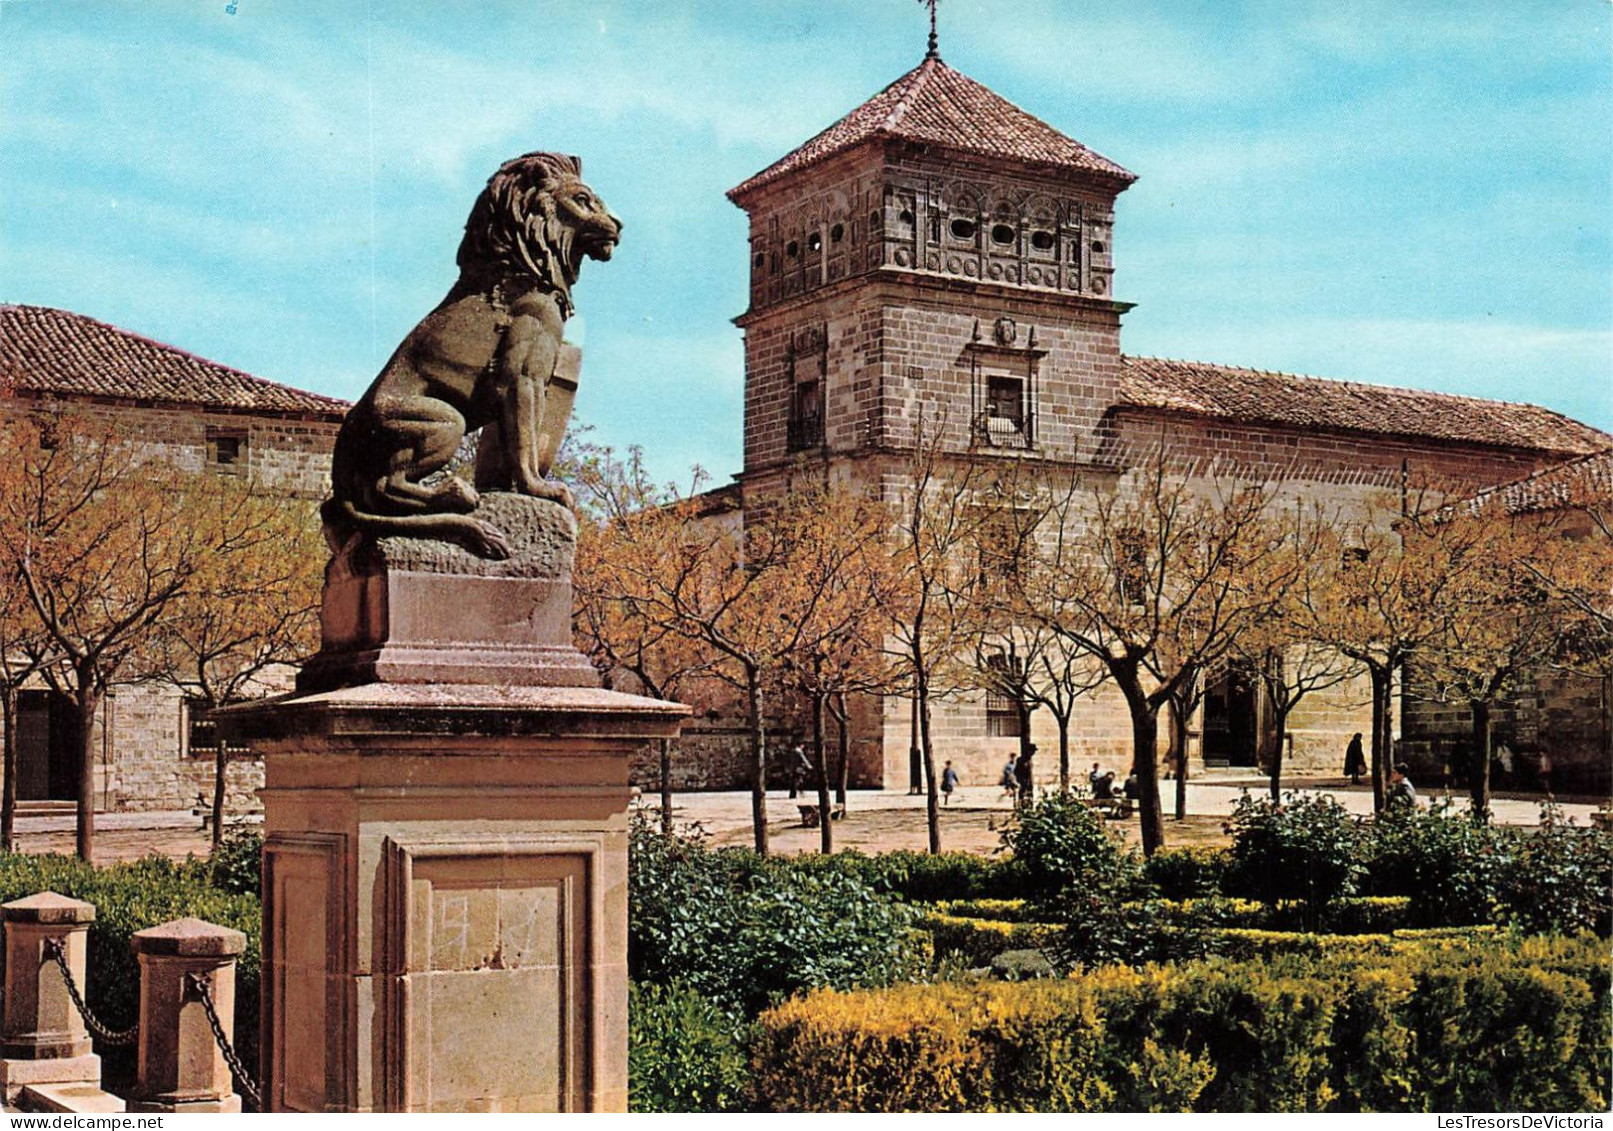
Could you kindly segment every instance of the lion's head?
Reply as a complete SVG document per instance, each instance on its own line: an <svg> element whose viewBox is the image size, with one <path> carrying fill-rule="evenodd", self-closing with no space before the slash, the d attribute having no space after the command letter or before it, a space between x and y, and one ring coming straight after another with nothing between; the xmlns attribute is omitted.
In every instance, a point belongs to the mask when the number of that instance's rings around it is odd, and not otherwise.
<svg viewBox="0 0 1613 1131"><path fill-rule="evenodd" d="M570 312L569 288L577 276L582 258L609 259L620 236L621 223L580 177L580 161L577 157L536 151L505 162L491 178L471 210L457 258L463 276L494 281L521 275L533 276L556 293L564 311Z"/></svg>

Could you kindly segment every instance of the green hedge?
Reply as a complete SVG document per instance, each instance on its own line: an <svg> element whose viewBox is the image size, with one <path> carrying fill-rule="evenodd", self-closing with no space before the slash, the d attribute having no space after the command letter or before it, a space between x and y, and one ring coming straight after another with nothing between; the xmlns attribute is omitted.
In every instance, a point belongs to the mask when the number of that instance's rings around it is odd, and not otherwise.
<svg viewBox="0 0 1613 1131"><path fill-rule="evenodd" d="M1395 926L1405 918L1405 899L1375 898L1346 901L1333 909L1338 925L1333 934L1303 931L1300 909L1233 900L1153 901L1126 904L1114 913L1117 935L1112 954L1104 963L1065 945L1067 926L1032 922L1020 918L990 919L946 911L988 910L967 903L939 904L919 921L919 927L930 934L937 964L981 968L1006 950L1039 949L1069 966L1190 960L1215 955L1254 958L1288 954L1319 955L1333 952L1392 953L1402 942L1447 938L1466 939L1493 935L1497 928L1486 926L1412 930ZM1022 913L1024 907L1005 900L1009 914Z"/></svg>
<svg viewBox="0 0 1613 1131"><path fill-rule="evenodd" d="M1161 899L1122 904L1126 908L1145 902L1155 909L1159 918L1168 925L1202 927L1236 927L1282 931L1303 931L1307 909L1295 902L1269 904L1251 900L1211 897L1179 900ZM1402 896L1373 896L1342 899L1324 909L1321 928L1326 933L1346 934L1383 933L1412 926L1409 897ZM932 915L1007 923L1032 923L1033 908L1024 900L980 899L945 901L932 905Z"/></svg>
<svg viewBox="0 0 1613 1131"><path fill-rule="evenodd" d="M235 1042L246 1064L255 1071L258 1053L258 1036L261 908L254 895L228 893L211 885L209 862L191 859L181 863L158 857L98 868L71 857L0 853L0 902L7 902L49 890L96 905L96 916L89 929L85 994L91 1010L110 1027L122 1029L135 1024L138 1005L139 970L129 944L134 932L180 918L194 917L244 932L247 946L237 965ZM133 1073L133 1052L129 1049L98 1049L105 1059L108 1081L118 1081Z"/></svg>
<svg viewBox="0 0 1613 1131"><path fill-rule="evenodd" d="M1107 968L1078 979L1024 983L943 984L846 993L821 991L763 1013L752 1048L753 1101L764 1111L1599 1111L1608 1108L1609 957L1604 945L1590 938L1477 938L1470 936L1405 938L1252 962L1215 959L1171 967Z"/></svg>
<svg viewBox="0 0 1613 1131"><path fill-rule="evenodd" d="M629 991L629 1110L636 1112L715 1112L744 1110L748 1090L747 1025L695 991L681 985L661 986L634 982Z"/></svg>

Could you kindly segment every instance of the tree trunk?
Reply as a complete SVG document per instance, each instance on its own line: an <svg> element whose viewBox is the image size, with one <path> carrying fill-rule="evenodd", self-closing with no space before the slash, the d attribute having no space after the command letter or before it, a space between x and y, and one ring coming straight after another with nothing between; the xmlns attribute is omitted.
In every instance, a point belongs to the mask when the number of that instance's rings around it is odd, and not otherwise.
<svg viewBox="0 0 1613 1131"><path fill-rule="evenodd" d="M1175 754L1175 819L1179 821L1185 820L1187 804L1188 758L1187 748L1188 734L1188 710L1173 698L1171 705L1172 744Z"/></svg>
<svg viewBox="0 0 1613 1131"><path fill-rule="evenodd" d="M1471 790L1473 816L1476 821L1487 823L1490 818L1491 796L1491 774L1492 724L1490 703L1476 700L1471 703L1472 744L1478 763Z"/></svg>
<svg viewBox="0 0 1613 1131"><path fill-rule="evenodd" d="M1374 663L1369 665L1372 694L1372 735L1370 756L1371 762L1370 768L1373 790L1375 811L1381 812L1386 804L1385 781L1385 760L1388 755L1389 724L1388 720L1390 673L1388 667Z"/></svg>
<svg viewBox="0 0 1613 1131"><path fill-rule="evenodd" d="M749 715L748 722L752 761L752 779L751 788L755 851L764 856L769 852L767 818L766 777L766 747L763 717L763 694L760 684L759 673L752 668L747 668L746 674Z"/></svg>
<svg viewBox="0 0 1613 1131"><path fill-rule="evenodd" d="M927 683L921 681L916 701L918 708L921 753L925 782L928 837L929 853L937 854L941 853L940 816L938 792L931 735L931 721Z"/></svg>
<svg viewBox="0 0 1613 1131"><path fill-rule="evenodd" d="M833 853L833 837L829 774L825 736L825 724L826 694L816 691L813 695L813 756L819 808L820 851L825 854Z"/></svg>
<svg viewBox="0 0 1613 1131"><path fill-rule="evenodd" d="M1283 765L1286 725L1286 718L1289 708L1278 707L1274 701L1273 708L1275 736L1275 744L1271 759L1271 774L1270 793L1274 803L1281 803L1281 778Z"/></svg>
<svg viewBox="0 0 1613 1131"><path fill-rule="evenodd" d="M1139 826L1145 856L1150 856L1165 844L1163 816L1159 790L1157 744L1157 711L1148 702L1140 687L1136 685L1136 676L1123 672L1116 672L1116 681L1127 700L1133 731L1133 770L1137 777L1139 793Z"/></svg>
<svg viewBox="0 0 1613 1131"><path fill-rule="evenodd" d="M16 850L15 832L17 754L16 712L17 688L9 682L0 683L0 723L3 727L3 787L0 791L0 848L8 852Z"/></svg>
<svg viewBox="0 0 1613 1131"><path fill-rule="evenodd" d="M910 724L909 794L917 794L923 785L923 761L920 718L921 711L920 694L916 689L911 701Z"/></svg>
<svg viewBox="0 0 1613 1131"><path fill-rule="evenodd" d="M227 778L227 747L221 738L215 750L214 781L212 804L212 830L211 845L216 850L220 846L223 836L222 831L225 817Z"/></svg>
<svg viewBox="0 0 1613 1131"><path fill-rule="evenodd" d="M849 760L850 754L849 713L844 692L836 692L830 701L830 710L836 721L837 738L836 803L842 807L846 805L849 786Z"/></svg>
<svg viewBox="0 0 1613 1131"><path fill-rule="evenodd" d="M661 829L664 836L671 837L674 829L671 775L671 759L672 739L663 737L660 741L659 758L661 816Z"/></svg>
<svg viewBox="0 0 1613 1131"><path fill-rule="evenodd" d="M101 696L95 690L93 677L81 671L78 675L78 686L75 690L78 710L80 757L78 771L77 795L76 850L79 858L93 864L94 832L94 812L95 752L93 720Z"/></svg>
<svg viewBox="0 0 1613 1131"><path fill-rule="evenodd" d="M1060 792L1067 796L1070 791L1070 748L1069 733L1070 715L1054 713L1058 723Z"/></svg>
<svg viewBox="0 0 1613 1131"><path fill-rule="evenodd" d="M1027 807L1034 802L1034 758L1036 747L1031 741L1031 709L1022 689L1015 696L1016 713L1018 717L1020 754L1016 774L1019 783L1018 804Z"/></svg>

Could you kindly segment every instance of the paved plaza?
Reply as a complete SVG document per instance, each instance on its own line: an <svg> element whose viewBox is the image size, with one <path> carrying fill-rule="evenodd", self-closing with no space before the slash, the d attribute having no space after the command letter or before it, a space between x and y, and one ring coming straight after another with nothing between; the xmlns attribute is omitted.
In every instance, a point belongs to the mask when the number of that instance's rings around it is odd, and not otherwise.
<svg viewBox="0 0 1613 1131"><path fill-rule="evenodd" d="M846 817L834 825L835 847L871 852L926 848L925 799L902 791L852 791ZM189 810L97 814L97 861L103 863L156 853L176 858L209 852L210 838ZM1167 845L1224 843L1223 825L1241 792L1263 795L1265 780L1247 775L1222 772L1188 784L1186 821L1174 820L1174 782L1164 782ZM997 786L963 786L942 813L943 848L990 854L999 847L1001 830L1013 807ZM715 845L752 844L750 794L743 791L675 794L675 820L680 827L698 825ZM820 831L802 826L798 804L782 789L769 792L768 812L771 847L778 852L817 851ZM64 814L45 817L22 817L17 822L19 848L26 853L73 853L73 817ZM1299 792L1332 794L1353 813L1366 818L1373 810L1369 785L1351 786L1345 779L1295 780ZM1493 800L1497 820L1510 825L1537 824L1541 801L1537 795L1507 794ZM1581 825L1588 824L1595 805L1583 798L1561 803L1565 814ZM1138 838L1135 819L1115 823L1129 841ZM657 795L647 792L638 801L639 807L652 813L658 809ZM1424 791L1424 803L1441 795ZM1465 795L1456 796L1457 806L1465 806Z"/></svg>

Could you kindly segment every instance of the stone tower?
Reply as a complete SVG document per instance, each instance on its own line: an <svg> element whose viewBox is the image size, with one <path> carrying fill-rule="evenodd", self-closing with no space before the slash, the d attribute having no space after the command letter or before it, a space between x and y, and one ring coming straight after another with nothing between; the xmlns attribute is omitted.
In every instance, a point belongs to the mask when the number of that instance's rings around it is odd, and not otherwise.
<svg viewBox="0 0 1613 1131"><path fill-rule="evenodd" d="M750 307L737 321L746 334L744 490L748 506L804 474L878 475L881 457L896 458L915 441L920 420L927 432L943 427L948 448L1084 464L1096 453L1100 419L1117 398L1120 378L1119 318L1130 307L1112 299L1114 201L1135 176L948 66L933 51L921 64L827 129L727 194L750 218Z"/></svg>

